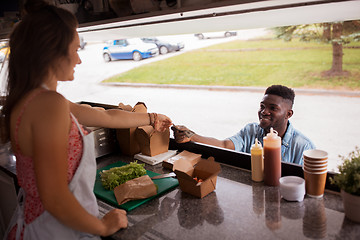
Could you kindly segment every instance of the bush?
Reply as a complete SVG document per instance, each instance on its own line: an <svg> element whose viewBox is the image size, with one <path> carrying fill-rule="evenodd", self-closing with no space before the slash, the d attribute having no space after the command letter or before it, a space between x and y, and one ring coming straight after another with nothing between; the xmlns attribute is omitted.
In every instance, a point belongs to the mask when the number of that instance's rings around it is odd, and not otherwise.
<svg viewBox="0 0 360 240"><path fill-rule="evenodd" d="M351 152L347 157L341 156L340 156L344 162L340 165L338 167L340 173L332 178L330 178L331 183L335 184L336 185L347 193L355 195L360 196L360 148L356 146L354 151Z"/></svg>

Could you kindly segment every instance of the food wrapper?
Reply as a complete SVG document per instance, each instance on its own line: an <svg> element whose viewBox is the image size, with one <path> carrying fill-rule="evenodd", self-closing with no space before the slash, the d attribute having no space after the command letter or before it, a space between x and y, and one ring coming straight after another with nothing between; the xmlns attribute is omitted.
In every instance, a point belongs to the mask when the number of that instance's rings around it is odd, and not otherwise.
<svg viewBox="0 0 360 240"><path fill-rule="evenodd" d="M114 188L114 193L117 201L119 205L120 205L132 200L143 199L153 196L157 194L157 187L148 175L145 175L140 177L130 180L125 183L118 186Z"/></svg>

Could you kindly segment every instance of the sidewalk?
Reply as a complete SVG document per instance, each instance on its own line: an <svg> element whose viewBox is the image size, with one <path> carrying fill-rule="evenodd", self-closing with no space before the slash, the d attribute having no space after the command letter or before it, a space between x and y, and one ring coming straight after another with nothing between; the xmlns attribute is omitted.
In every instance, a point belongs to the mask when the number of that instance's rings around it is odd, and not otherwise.
<svg viewBox="0 0 360 240"><path fill-rule="evenodd" d="M159 88L163 88L186 89L204 90L217 91L245 91L260 92L264 92L264 88L262 87L235 86L215 86L191 85L163 84L165 85L160 84L138 83L128 83L113 82L109 83L101 83L108 86L127 87L136 87ZM294 89L297 93L301 94L316 95L326 95L350 97L360 97L360 91L346 91L336 90L314 89L303 89L297 88L299 89Z"/></svg>

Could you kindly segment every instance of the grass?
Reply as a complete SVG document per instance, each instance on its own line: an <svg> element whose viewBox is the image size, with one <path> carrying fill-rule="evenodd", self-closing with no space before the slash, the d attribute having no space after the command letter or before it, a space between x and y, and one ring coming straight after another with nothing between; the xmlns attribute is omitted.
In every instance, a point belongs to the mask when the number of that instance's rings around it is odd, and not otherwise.
<svg viewBox="0 0 360 240"><path fill-rule="evenodd" d="M189 52L163 60L144 65L106 80L105 82L153 83L158 84L214 85L229 86L259 86L264 87L274 84L282 84L290 87L305 88L360 90L360 43L353 43L349 46L357 48L343 48L343 69L352 73L347 77L339 77L325 78L320 76L322 72L330 69L332 64L332 48L330 44L308 43L296 41L286 42L279 40L263 40L244 41L237 40Z"/></svg>

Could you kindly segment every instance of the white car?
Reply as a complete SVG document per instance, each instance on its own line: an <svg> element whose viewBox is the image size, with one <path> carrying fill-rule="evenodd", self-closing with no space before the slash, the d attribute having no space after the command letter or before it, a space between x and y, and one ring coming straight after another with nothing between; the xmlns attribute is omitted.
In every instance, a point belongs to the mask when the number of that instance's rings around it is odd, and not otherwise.
<svg viewBox="0 0 360 240"><path fill-rule="evenodd" d="M215 32L201 33L195 34L195 38L196 37L201 40L203 39L212 38L216 38L227 37L236 36L237 34L237 32L233 31L227 31L225 32Z"/></svg>

